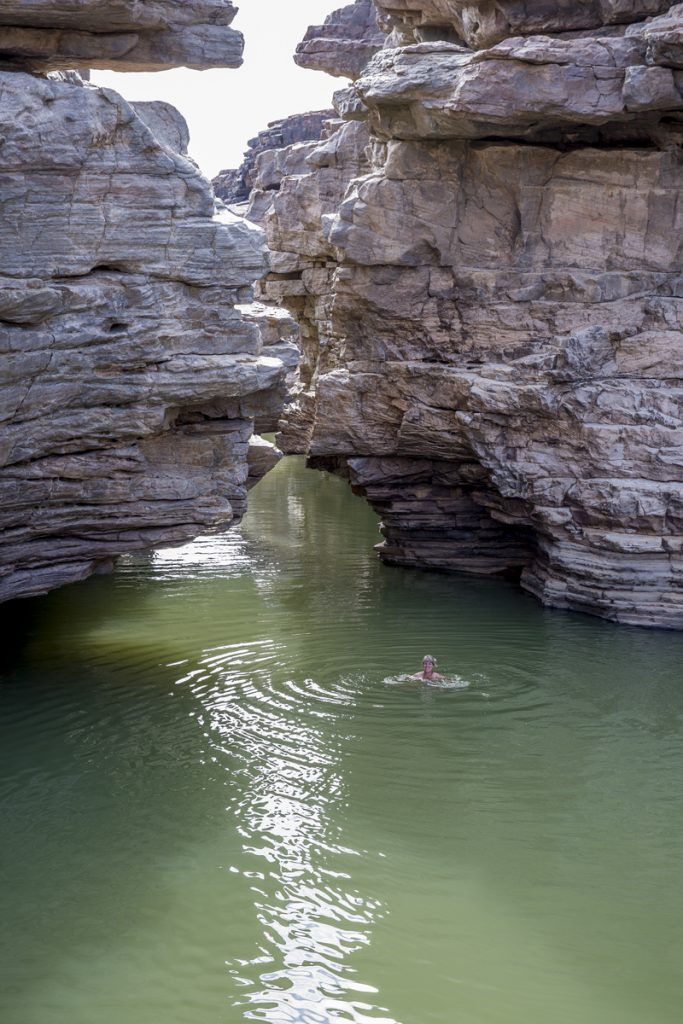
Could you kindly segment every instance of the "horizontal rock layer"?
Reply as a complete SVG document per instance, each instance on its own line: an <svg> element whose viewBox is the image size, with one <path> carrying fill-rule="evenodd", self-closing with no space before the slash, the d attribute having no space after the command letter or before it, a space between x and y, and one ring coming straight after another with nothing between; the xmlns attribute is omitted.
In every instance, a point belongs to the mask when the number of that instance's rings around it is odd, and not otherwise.
<svg viewBox="0 0 683 1024"><path fill-rule="evenodd" d="M372 0L356 0L356 2L331 13L322 25L309 28L302 42L298 45L295 55L295 62L301 67L325 72L334 76L356 79L370 58L385 45L386 37L378 25L377 11Z"/></svg>
<svg viewBox="0 0 683 1024"><path fill-rule="evenodd" d="M673 6L673 0L375 0L377 8L387 20L386 24L398 27L404 42L416 42L453 36L473 49L485 48L509 37L593 30L640 21L647 17L663 13Z"/></svg>
<svg viewBox="0 0 683 1024"><path fill-rule="evenodd" d="M369 113L371 125L382 137L407 139L482 138L496 137L546 142L645 139L656 137L662 119L683 123L683 70L653 62L644 33L625 37L560 40L543 37L510 40L485 51L473 53L453 44L432 43L385 51L370 63L355 90Z"/></svg>
<svg viewBox="0 0 683 1024"><path fill-rule="evenodd" d="M274 424L284 397L283 362L264 347L259 326L235 308L251 299L253 282L266 268L262 232L226 212L214 217L213 190L194 165L169 146L187 139L182 119L165 104L131 106L113 91L13 72L0 72L0 123L4 141L0 171L2 274L0 278L0 346L3 352L0 391L0 599L42 592L109 566L116 555L139 548L180 542L215 524L231 522L245 510L249 441L258 415Z"/></svg>
<svg viewBox="0 0 683 1024"><path fill-rule="evenodd" d="M523 585L546 603L634 624L683 628L683 301L680 47L683 6L654 2L569 4L378 1L395 45L374 57L352 90L339 95L336 106L353 121L293 165L274 193L254 192L251 215L265 226L274 257L263 289L300 318L304 351L299 403L286 416L283 438L288 450L306 450L315 463L341 468L384 517L384 558L400 564L483 572L521 572Z"/></svg>
<svg viewBox="0 0 683 1024"><path fill-rule="evenodd" d="M256 162L262 153L281 150L297 143L320 139L327 121L335 116L334 110L323 110L302 114L298 114L270 123L267 128L248 142L248 149L242 164L239 168L222 170L213 180L215 193L225 204L240 204L248 201L251 190L256 185L255 170ZM260 182L258 187L264 187Z"/></svg>
<svg viewBox="0 0 683 1024"><path fill-rule="evenodd" d="M199 69L240 66L242 60L243 40L241 34L230 27L238 9L228 0L145 0L144 4L136 0L4 0L0 10L0 67L16 67L34 71L83 68L141 71L161 70L181 66Z"/></svg>

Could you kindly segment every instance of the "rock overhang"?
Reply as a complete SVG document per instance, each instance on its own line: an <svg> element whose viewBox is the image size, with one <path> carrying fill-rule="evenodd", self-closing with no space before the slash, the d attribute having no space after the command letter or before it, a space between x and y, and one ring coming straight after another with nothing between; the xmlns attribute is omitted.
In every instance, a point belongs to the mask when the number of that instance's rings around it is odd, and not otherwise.
<svg viewBox="0 0 683 1024"><path fill-rule="evenodd" d="M126 71L152 71L184 66L199 70L217 67L237 67L242 63L243 35L230 27L238 9L228 0L191 0L185 3L174 0L150 0L142 5L136 0L30 0L7 0L0 11L0 67L18 67L38 72L78 68Z"/></svg>
<svg viewBox="0 0 683 1024"><path fill-rule="evenodd" d="M186 155L188 132L182 117L166 103L129 104L114 91L92 87L64 67L110 67L115 70L157 70L173 66L235 66L241 58L242 37L230 27L236 9L224 0L134 2L130 0L26 0L4 4L0 17L0 117L3 139L0 179L2 190L0 305L0 466L0 599L35 595L110 567L122 552L185 542L206 529L236 521L245 512L247 491L273 463L273 454L251 443L255 427L272 430L286 396L283 352L242 307L251 300L254 282L268 270L264 238L260 229L216 205L213 189Z"/></svg>
<svg viewBox="0 0 683 1024"><path fill-rule="evenodd" d="M384 560L398 564L481 572L521 571L524 585L546 603L635 624L683 628L683 579L680 486L683 479L682 266L677 198L681 187L680 147L683 136L679 47L683 5L654 1L575 4L377 0L382 24L392 35L351 86L334 100L347 126L306 158L311 170L286 176L286 151L278 161L284 172L276 191L255 196L252 207L276 253L264 292L286 304L302 324L304 371L298 401L284 417L285 443L312 456L315 465L340 466L384 518Z"/></svg>

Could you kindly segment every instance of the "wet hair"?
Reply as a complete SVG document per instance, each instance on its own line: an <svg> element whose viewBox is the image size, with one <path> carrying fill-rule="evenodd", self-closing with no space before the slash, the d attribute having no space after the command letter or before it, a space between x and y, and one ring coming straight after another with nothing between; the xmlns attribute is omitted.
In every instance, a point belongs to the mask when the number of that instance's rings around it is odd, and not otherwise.
<svg viewBox="0 0 683 1024"><path fill-rule="evenodd" d="M436 668L438 667L436 659L431 655L427 654L422 659L423 663L428 660L432 663L433 667Z"/></svg>

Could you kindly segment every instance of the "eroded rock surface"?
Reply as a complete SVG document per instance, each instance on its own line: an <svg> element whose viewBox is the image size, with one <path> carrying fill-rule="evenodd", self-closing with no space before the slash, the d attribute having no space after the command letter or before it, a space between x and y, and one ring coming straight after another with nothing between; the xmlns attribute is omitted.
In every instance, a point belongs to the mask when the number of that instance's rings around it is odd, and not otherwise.
<svg viewBox="0 0 683 1024"><path fill-rule="evenodd" d="M334 111L329 109L294 115L271 123L253 139L249 140L243 163L239 168L222 170L213 180L215 193L226 204L240 204L248 201L251 190L256 186L255 171L256 162L262 153L281 150L298 143L320 139L327 121L334 116Z"/></svg>
<svg viewBox="0 0 683 1024"><path fill-rule="evenodd" d="M301 67L325 72L334 76L357 79L370 58L385 44L386 36L378 24L378 13L372 0L356 0L356 2L334 11L325 20L323 25L310 27L296 51L295 61Z"/></svg>
<svg viewBox="0 0 683 1024"><path fill-rule="evenodd" d="M635 22L667 11L673 5L670 0L565 0L375 0L385 25L398 29L399 37L405 42L418 42L450 38L457 39L473 49L485 48L512 36L547 35L610 28Z"/></svg>
<svg viewBox="0 0 683 1024"><path fill-rule="evenodd" d="M3 0L0 10L0 67L19 67L34 71L48 71L78 67L124 71L151 71L183 66L200 70L215 67L238 67L242 61L243 39L241 34L230 27L238 9L228 0L81 0Z"/></svg>
<svg viewBox="0 0 683 1024"><path fill-rule="evenodd" d="M112 90L92 88L70 73L51 78L15 71L0 71L1 162L0 275L0 599L39 593L107 568L123 552L181 542L216 524L229 524L245 511L248 475L253 482L269 460L250 457L249 446L256 421L274 426L285 396L283 363L253 317L245 317L238 307L251 301L254 281L267 269L262 231L225 211L216 216L212 186L179 151L187 142L187 128L177 112L164 103L130 105ZM29 19L45 10L68 20L71 12L104 13L121 30L134 8L145 18L179 8L179 4L27 4L16 8ZM227 5L194 4L208 12Z"/></svg>
<svg viewBox="0 0 683 1024"><path fill-rule="evenodd" d="M549 605L589 612L626 623L683 628L683 279L681 212L683 117L681 66L683 6L648 0L578 3L377 0L392 44L373 57L353 88L338 95L337 108L351 122L306 156L307 172L299 166L266 201L258 192L251 203L275 253L265 289L300 318L304 350L301 405L284 424L285 444L345 473L382 514L388 562L480 572L520 572L523 585Z"/></svg>
<svg viewBox="0 0 683 1024"><path fill-rule="evenodd" d="M367 149L369 139L366 126L361 123L343 125L338 121L329 121L327 138L322 141L296 145L262 154L256 162L255 181L247 217L264 228L271 252L271 273L260 285L260 294L268 302L284 306L299 323L301 356L297 380L291 384L286 424L280 438L280 446L288 453L307 452L313 426L314 392L313 379L325 366L335 276L338 266L337 251L325 236L323 227L337 212L351 180L368 171L370 167Z"/></svg>

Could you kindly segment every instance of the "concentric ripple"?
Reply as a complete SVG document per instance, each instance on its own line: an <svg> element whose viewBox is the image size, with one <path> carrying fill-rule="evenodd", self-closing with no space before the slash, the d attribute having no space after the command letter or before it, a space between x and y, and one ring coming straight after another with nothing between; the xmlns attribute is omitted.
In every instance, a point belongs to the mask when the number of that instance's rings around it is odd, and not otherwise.
<svg viewBox="0 0 683 1024"><path fill-rule="evenodd" d="M248 1020L280 1024L569 1024L678 1024L681 1001L683 704L681 636L626 630L581 617L547 612L510 585L383 568L374 556L377 520L343 482L287 459L252 492L250 512L239 531L208 536L182 548L125 560L118 572L7 610L5 668L0 685L0 811L4 827L0 858L0 1020L5 1024L236 1024ZM437 686L411 679L426 651L436 654L445 680Z"/></svg>

